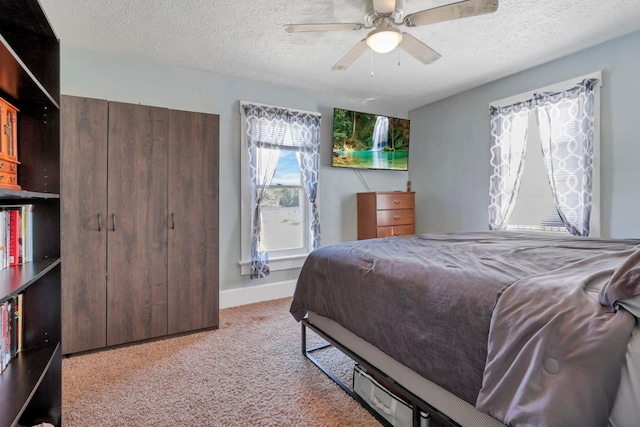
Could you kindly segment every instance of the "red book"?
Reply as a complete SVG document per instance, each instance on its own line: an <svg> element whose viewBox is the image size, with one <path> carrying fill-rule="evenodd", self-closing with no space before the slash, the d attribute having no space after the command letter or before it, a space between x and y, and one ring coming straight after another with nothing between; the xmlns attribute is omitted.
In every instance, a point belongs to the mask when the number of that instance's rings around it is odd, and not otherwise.
<svg viewBox="0 0 640 427"><path fill-rule="evenodd" d="M14 209L9 211L9 266L19 265L20 247L19 240L21 232L21 225L20 210Z"/></svg>

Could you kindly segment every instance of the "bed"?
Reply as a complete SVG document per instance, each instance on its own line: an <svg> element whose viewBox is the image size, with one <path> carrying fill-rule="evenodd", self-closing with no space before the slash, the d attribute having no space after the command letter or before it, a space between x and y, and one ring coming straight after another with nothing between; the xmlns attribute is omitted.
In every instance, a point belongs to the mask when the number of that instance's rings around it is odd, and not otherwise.
<svg viewBox="0 0 640 427"><path fill-rule="evenodd" d="M580 238L557 234L490 231L417 235L341 243L316 249L307 259L301 271L290 309L294 318L368 365L402 392L403 397L420 409L452 426L625 426L640 425L640 332L637 319L640 314L640 240Z"/></svg>

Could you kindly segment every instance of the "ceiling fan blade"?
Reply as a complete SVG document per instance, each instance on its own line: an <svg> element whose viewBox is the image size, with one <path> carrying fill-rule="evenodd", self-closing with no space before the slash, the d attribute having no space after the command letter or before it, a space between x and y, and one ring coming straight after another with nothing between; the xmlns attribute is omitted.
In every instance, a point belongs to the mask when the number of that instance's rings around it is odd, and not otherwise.
<svg viewBox="0 0 640 427"><path fill-rule="evenodd" d="M373 0L373 7L375 12L380 15L391 14L395 11L396 4L396 0Z"/></svg>
<svg viewBox="0 0 640 427"><path fill-rule="evenodd" d="M366 43L366 39L363 39L355 45L341 60L332 67L332 70L344 70L350 66L360 55L369 49L368 45Z"/></svg>
<svg viewBox="0 0 640 427"><path fill-rule="evenodd" d="M425 25L462 18L480 15L495 12L498 8L499 0L466 0L455 3L418 12L407 15L404 19L404 24L410 27Z"/></svg>
<svg viewBox="0 0 640 427"><path fill-rule="evenodd" d="M414 37L409 34L405 32L399 46L401 48L413 56L417 59L425 64L429 64L435 61L441 57L441 55Z"/></svg>
<svg viewBox="0 0 640 427"><path fill-rule="evenodd" d="M352 30L358 30L364 27L364 25L359 23L322 23L320 24L292 24L284 26L285 31L290 33L297 32L310 32L329 31Z"/></svg>

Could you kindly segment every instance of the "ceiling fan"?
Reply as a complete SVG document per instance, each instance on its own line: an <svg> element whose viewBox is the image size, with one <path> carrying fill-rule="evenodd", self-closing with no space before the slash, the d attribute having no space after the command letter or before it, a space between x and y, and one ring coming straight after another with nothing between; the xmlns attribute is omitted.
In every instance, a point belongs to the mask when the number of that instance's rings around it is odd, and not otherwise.
<svg viewBox="0 0 640 427"><path fill-rule="evenodd" d="M409 14L405 16L404 12L405 0L363 0L363 7L364 18L362 23L331 23L309 24L291 24L284 27L287 32L316 32L369 29L374 28L339 61L331 69L336 70L345 70L363 53L369 48L378 53L388 53L398 46L425 64L429 64L442 56L419 40L408 33L401 31L398 26L414 27L495 12L498 7L499 0L466 0Z"/></svg>

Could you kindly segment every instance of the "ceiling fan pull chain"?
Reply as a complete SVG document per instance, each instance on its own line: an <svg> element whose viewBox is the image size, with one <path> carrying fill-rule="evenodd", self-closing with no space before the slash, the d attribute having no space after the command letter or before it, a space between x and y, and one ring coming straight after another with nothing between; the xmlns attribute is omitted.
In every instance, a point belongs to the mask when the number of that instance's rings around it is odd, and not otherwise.
<svg viewBox="0 0 640 427"><path fill-rule="evenodd" d="M398 58L398 64L396 65L400 66L400 50L399 46L397 47L396 47Z"/></svg>
<svg viewBox="0 0 640 427"><path fill-rule="evenodd" d="M371 49L369 49L370 53L370 66L371 70L370 77L374 77L373 66L373 50Z"/></svg>

